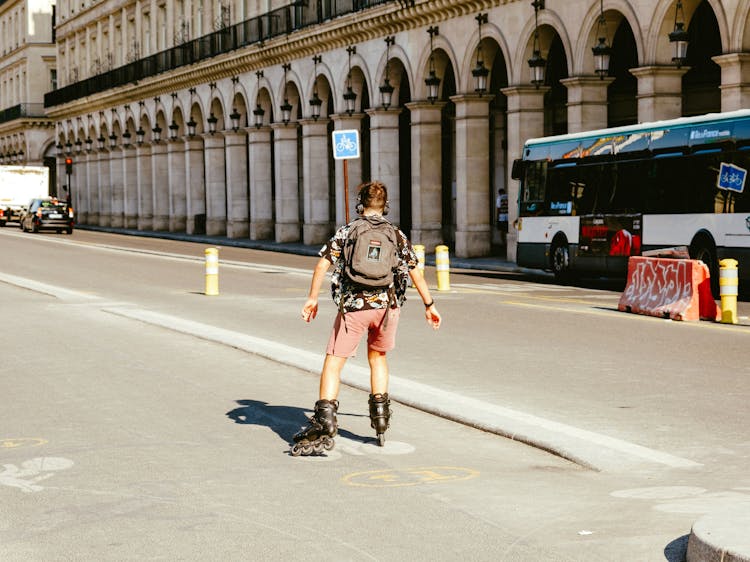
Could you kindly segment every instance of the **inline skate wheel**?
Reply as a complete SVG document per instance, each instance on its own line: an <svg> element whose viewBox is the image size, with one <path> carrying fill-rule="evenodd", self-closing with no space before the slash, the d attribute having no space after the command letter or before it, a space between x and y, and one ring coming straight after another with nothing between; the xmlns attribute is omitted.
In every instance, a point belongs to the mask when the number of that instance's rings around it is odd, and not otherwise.
<svg viewBox="0 0 750 562"><path fill-rule="evenodd" d="M385 437L383 433L379 433L378 435L377 433L377 440L378 446L383 447L385 443Z"/></svg>
<svg viewBox="0 0 750 562"><path fill-rule="evenodd" d="M318 442L313 445L313 450L315 454L319 454L323 452L324 448L324 443L322 442Z"/></svg>
<svg viewBox="0 0 750 562"><path fill-rule="evenodd" d="M326 451L330 451L334 448L335 444L334 440L330 438L326 438L323 444L323 446Z"/></svg>
<svg viewBox="0 0 750 562"><path fill-rule="evenodd" d="M302 446L302 454L306 456L311 454L312 453L314 449L312 444L307 443Z"/></svg>
<svg viewBox="0 0 750 562"><path fill-rule="evenodd" d="M290 452L291 456L295 457L300 456L301 452L302 454L302 449L299 444L295 443L292 447Z"/></svg>

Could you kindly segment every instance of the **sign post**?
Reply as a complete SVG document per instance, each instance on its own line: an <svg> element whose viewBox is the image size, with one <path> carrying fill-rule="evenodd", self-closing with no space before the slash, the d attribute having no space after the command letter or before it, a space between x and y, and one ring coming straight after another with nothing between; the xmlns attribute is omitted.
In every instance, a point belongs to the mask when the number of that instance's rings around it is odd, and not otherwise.
<svg viewBox="0 0 750 562"><path fill-rule="evenodd" d="M345 218L347 225L350 220L348 201L348 160L360 158L359 130L340 130L332 132L333 155L335 160L343 160L344 189L345 211Z"/></svg>

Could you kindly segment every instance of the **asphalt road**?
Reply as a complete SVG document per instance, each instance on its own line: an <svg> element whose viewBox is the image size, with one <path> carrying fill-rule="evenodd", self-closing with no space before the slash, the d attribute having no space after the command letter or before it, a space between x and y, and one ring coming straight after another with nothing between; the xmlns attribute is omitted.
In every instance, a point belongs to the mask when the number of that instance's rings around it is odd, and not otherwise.
<svg viewBox="0 0 750 562"><path fill-rule="evenodd" d="M341 434L330 456L312 459L290 458L287 444L316 398L318 368L334 309L327 298L316 322L307 326L298 319L314 258L223 247L219 297L203 296L203 245L78 232L71 237L0 231L3 265L0 277L4 361L0 366L5 393L0 420L1 560L250 559L436 560L681 560L692 522L702 514L750 500L746 403L750 390L746 360L747 326L678 323L615 312L618 293L601 287L562 287L517 276L467 272L451 275L452 291L435 294L446 325L435 334L424 323L418 297L405 309L398 348L391 358L395 392L426 410L438 402L448 414L521 424L543 431L555 454L397 403L386 448L374 446L363 391L344 386L341 397ZM356 385L362 383L364 359L354 359L346 377ZM165 329L166 319L182 330Z"/></svg>

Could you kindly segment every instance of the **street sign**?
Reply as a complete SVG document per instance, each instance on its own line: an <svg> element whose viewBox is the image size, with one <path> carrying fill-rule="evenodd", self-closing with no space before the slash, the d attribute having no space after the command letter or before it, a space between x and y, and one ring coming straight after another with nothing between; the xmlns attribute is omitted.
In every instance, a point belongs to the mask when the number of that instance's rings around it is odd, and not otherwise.
<svg viewBox="0 0 750 562"><path fill-rule="evenodd" d="M746 178L747 176L747 170L738 166L731 164L722 162L721 164L717 181L717 187L720 189L731 191L739 193L743 192Z"/></svg>
<svg viewBox="0 0 750 562"><path fill-rule="evenodd" d="M333 131L332 136L334 159L339 160L355 159L360 158L359 130L339 130Z"/></svg>

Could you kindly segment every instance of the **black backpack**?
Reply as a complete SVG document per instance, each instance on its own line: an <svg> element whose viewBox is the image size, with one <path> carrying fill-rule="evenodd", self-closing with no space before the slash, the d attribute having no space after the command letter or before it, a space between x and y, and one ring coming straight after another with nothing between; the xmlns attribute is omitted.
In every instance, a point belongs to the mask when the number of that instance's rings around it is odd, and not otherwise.
<svg viewBox="0 0 750 562"><path fill-rule="evenodd" d="M349 232L342 254L344 261L344 273L354 284L369 289L385 289L391 287L394 282L394 276L398 263L398 238L395 227L380 215L370 215L355 219L351 224Z"/></svg>

